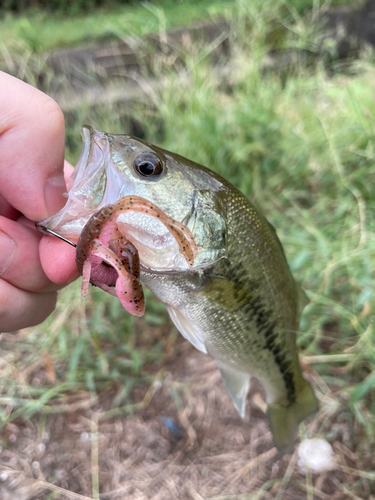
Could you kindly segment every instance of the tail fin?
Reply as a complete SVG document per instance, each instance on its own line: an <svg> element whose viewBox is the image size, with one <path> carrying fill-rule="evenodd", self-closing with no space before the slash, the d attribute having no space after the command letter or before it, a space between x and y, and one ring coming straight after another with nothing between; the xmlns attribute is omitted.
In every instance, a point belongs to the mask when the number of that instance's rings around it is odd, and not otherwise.
<svg viewBox="0 0 375 500"><path fill-rule="evenodd" d="M267 415L268 417L275 444L281 454L287 453L292 449L297 432L299 423L309 415L317 411L319 406L318 401L314 394L310 384L306 381L304 389L299 394L295 402L286 407L276 403L272 403L268 405Z"/></svg>

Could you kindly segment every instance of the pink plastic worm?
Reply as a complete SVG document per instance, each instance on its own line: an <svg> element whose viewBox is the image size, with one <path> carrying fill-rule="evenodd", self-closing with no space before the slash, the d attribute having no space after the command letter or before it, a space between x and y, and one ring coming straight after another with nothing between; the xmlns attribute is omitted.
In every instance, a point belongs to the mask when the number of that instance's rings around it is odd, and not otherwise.
<svg viewBox="0 0 375 500"><path fill-rule="evenodd" d="M146 214L160 220L175 238L189 266L193 268L195 256L199 251L191 232L180 223L169 217L159 208L154 204L147 200L138 196L125 196L113 204L108 205L102 208L92 216L83 229L77 244L76 255L76 260L79 271L83 275L82 288L82 295L86 296L89 281L114 295L116 294L127 311L134 315L139 316L143 315L145 306L142 288L139 278L139 266L138 255L135 248L124 237L120 232L116 223L118 216L127 211ZM119 243L116 254L109 246L113 238L113 231L117 231L115 238ZM115 282L115 291L111 288L114 270L117 274ZM107 262L112 268L103 269L103 261ZM129 252L135 256L134 263L130 259ZM128 267L129 273L124 267ZM109 280L110 284L104 283ZM112 276L108 277L111 272Z"/></svg>

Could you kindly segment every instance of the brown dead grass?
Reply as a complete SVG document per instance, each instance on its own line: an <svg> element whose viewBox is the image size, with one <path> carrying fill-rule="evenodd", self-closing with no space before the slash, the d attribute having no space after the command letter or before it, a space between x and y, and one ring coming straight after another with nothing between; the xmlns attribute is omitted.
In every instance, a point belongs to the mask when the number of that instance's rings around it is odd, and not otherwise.
<svg viewBox="0 0 375 500"><path fill-rule="evenodd" d="M135 414L112 417L109 413L114 394L107 394L94 405L88 404L88 395L72 398L66 404L74 410L55 416L40 417L24 422L18 420L6 426L2 436L7 444L0 457L0 500L85 499L115 500L128 499L192 500L211 499L221 500L268 499L370 499L375 475L365 471L371 467L372 457L359 435L343 417L346 410L311 367L308 374L321 398L321 410L306 427L306 435L323 435L327 427L336 429L336 436L331 442L336 455L336 469L319 474L305 473L298 463L297 447L292 455L280 456L273 444L266 418L262 411L264 404L260 386L254 381L249 401L251 414L242 422L224 389L214 361L192 348L188 342L181 341L175 354L151 388L140 387L133 393ZM174 435L163 422L163 417L172 418L181 435Z"/></svg>

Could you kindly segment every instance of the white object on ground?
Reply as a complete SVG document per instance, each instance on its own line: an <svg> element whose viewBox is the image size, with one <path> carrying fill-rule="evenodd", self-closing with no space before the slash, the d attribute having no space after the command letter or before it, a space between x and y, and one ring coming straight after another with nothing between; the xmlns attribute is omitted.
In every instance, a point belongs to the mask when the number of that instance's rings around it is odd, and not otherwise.
<svg viewBox="0 0 375 500"><path fill-rule="evenodd" d="M300 443L298 451L299 459L298 464L302 469L307 468L315 472L321 472L334 469L336 466L336 458L331 445L326 440L319 438L312 439L305 439Z"/></svg>

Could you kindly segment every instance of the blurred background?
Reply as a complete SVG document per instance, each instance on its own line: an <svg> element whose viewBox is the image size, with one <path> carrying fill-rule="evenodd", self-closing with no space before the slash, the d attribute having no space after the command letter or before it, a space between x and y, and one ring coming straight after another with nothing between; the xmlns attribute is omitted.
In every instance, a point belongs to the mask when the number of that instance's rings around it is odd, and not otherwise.
<svg viewBox="0 0 375 500"><path fill-rule="evenodd" d="M330 445L328 457L306 466L296 445L294 453L281 457L274 448L265 413L264 395L260 386L253 383L244 422L240 419L224 389L214 361L194 349L173 327L164 307L148 292L146 314L140 319L129 316L116 299L92 287L86 300L80 298L80 281L61 290L56 312L41 325L1 337L0 380L0 500L129 499L249 500L254 499L375 499L375 382L374 303L375 59L375 2L306 0L161 1L147 2L84 0L0 0L0 68L50 94L62 107L66 121L66 158L75 165L81 147L80 126L86 123L106 132L133 134L210 167L241 189L277 229L294 276L311 299L303 314L298 337L302 365L322 405L318 414L300 426L299 440L319 437Z"/></svg>

